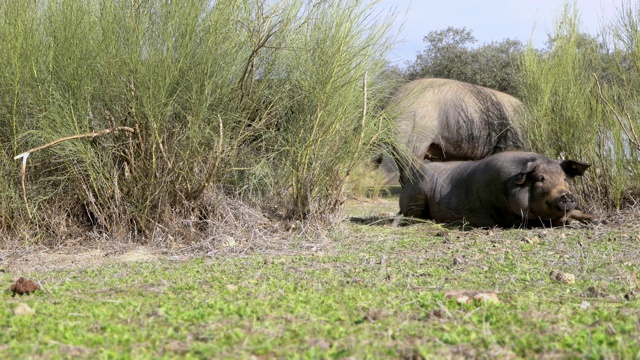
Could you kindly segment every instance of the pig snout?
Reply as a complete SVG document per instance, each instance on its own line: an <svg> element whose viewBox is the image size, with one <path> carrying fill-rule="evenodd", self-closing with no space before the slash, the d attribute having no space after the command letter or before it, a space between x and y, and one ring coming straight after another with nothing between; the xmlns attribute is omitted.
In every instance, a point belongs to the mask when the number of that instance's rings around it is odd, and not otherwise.
<svg viewBox="0 0 640 360"><path fill-rule="evenodd" d="M570 211L575 209L577 205L577 200L575 196L573 194L569 193L564 193L558 198L557 203L558 207L562 210L566 212L566 211Z"/></svg>

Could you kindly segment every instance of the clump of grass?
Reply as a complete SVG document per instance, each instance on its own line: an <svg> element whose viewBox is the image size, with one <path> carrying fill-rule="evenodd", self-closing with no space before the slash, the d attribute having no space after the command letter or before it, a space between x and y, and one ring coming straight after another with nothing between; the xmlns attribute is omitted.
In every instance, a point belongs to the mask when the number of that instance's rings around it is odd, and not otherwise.
<svg viewBox="0 0 640 360"><path fill-rule="evenodd" d="M629 138L606 104L607 100L616 108L629 110L629 105L637 103L638 93L633 85L638 82L637 72L630 73L624 69L626 65L622 58L632 59L636 57L629 47L618 47L612 49L604 31L599 37L592 37L580 32L579 15L575 6L566 5L556 24L554 32L550 37L549 48L544 53L528 48L522 60L522 98L531 110L531 119L524 124L530 148L551 156L577 159L591 163L592 167L585 178L577 186L580 194L595 205L609 207L619 207L637 192L638 149L631 146ZM632 116L623 121L638 129L637 116ZM630 18L623 18L622 23L629 24Z"/></svg>
<svg viewBox="0 0 640 360"><path fill-rule="evenodd" d="M265 2L188 0L177 2L155 1L41 1L33 2L9 1L0 3L0 59L5 65L0 72L0 111L8 115L0 118L0 164L0 228L36 242L42 237L60 238L70 234L66 229L97 230L114 234L153 234L158 227L179 228L182 220L215 220L223 209L205 201L220 194L258 209L279 209L277 213L290 219L330 219L341 211L347 180L354 166L368 157L372 142L387 132L388 124L376 109L382 83L365 78L378 79L391 40L388 34L390 19L373 15L372 4L339 0L306 2L299 0ZM66 136L112 128L120 125L135 129L135 133L113 133L88 140L66 141L29 156L26 195L33 215L29 217L22 199L19 164L11 159L26 150Z"/></svg>

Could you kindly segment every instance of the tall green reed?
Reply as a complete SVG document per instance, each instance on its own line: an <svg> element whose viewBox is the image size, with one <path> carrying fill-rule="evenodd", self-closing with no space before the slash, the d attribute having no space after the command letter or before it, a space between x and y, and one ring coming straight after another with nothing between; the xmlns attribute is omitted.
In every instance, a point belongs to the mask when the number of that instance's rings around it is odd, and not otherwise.
<svg viewBox="0 0 640 360"><path fill-rule="evenodd" d="M345 182L354 164L366 158L371 141L389 131L382 113L362 110L377 108L379 82L369 81L366 100L363 83L366 73L373 80L382 69L391 40L388 34L390 19L374 15L371 5L361 1L317 1L287 0L268 2L241 0L187 0L178 2L130 0L43 0L32 2L12 0L0 3L0 58L6 65L0 73L0 110L7 115L0 118L1 167L0 208L1 229L11 232L22 231L25 238L60 236L78 231L99 230L115 234L152 233L154 229L179 227L183 219L210 220L220 211L219 194L291 218L327 219L340 212ZM20 164L11 159L23 151L66 136L98 131L119 126L135 128L135 134L116 132L88 139L65 141L30 155L27 170L27 197L34 216L29 218L21 201Z"/></svg>
<svg viewBox="0 0 640 360"><path fill-rule="evenodd" d="M596 38L580 32L579 14L576 5L567 4L558 19L547 50L543 52L528 48L522 61L522 97L533 114L525 126L529 144L532 149L554 156L580 159L593 164L585 179L576 184L583 197L597 206L618 207L637 194L638 152L631 144L606 102L612 104L623 113L628 106L637 103L638 93L631 84L638 84L637 71L629 72L625 64L636 57L628 47L611 48L612 43L609 31L615 27L611 24L605 24L601 33ZM633 126L637 128L636 116L632 118ZM628 24L629 18L625 18L622 22Z"/></svg>

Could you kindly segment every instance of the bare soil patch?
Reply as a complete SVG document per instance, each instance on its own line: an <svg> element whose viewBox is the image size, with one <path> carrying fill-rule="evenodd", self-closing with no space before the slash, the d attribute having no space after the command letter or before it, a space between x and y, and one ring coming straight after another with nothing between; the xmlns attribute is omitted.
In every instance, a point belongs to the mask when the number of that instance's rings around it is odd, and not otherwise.
<svg viewBox="0 0 640 360"><path fill-rule="evenodd" d="M82 247L77 246L53 248L35 247L30 249L10 251L0 251L1 269L7 272L22 274L29 274L35 272L72 269L85 269L98 267L113 263L135 261L150 261L159 259L160 250L150 246L124 246L116 251L112 249Z"/></svg>

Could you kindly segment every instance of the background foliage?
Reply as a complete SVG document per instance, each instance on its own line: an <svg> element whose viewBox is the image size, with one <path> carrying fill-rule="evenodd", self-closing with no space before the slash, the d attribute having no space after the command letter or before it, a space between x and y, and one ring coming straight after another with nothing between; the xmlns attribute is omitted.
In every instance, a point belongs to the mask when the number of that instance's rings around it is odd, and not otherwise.
<svg viewBox="0 0 640 360"><path fill-rule="evenodd" d="M639 163L638 119L640 54L637 49L640 42L640 8L636 2L620 2L615 19L604 25L600 33L594 36L581 32L578 7L568 3L558 16L555 27L549 35L546 48L540 49L522 45L519 41L510 39L477 46L471 30L454 28L430 32L424 39L427 47L407 67L402 77L407 80L423 77L441 77L464 81L507 92L523 100L531 115L525 125L525 134L529 149L553 157L578 159L589 162L592 166L586 177L577 184L579 191L592 208L618 208L635 203L639 185L638 181Z"/></svg>
<svg viewBox="0 0 640 360"><path fill-rule="evenodd" d="M522 56L525 46L518 40L506 39L500 42L485 43L477 47L473 47L477 42L470 29L449 27L447 29L429 32L424 38L426 45L425 50L416 56L416 60L408 65L406 71L406 78L410 80L429 77L454 79L480 85L515 95L517 94L517 82L519 67L518 59Z"/></svg>
<svg viewBox="0 0 640 360"><path fill-rule="evenodd" d="M522 60L521 93L532 114L527 126L527 134L531 148L551 156L577 158L589 162L592 166L588 176L579 186L584 197L601 206L617 208L635 203L638 190L638 143L633 134L638 127L638 71L629 71L629 61L636 62L639 57L634 48L619 40L620 30L615 23L609 25L597 38L579 32L580 21L577 8L567 5L557 21L554 34L550 39L548 48L544 53L528 48ZM626 25L636 22L640 13L637 8L631 13L624 15L623 8L619 8L620 21Z"/></svg>

